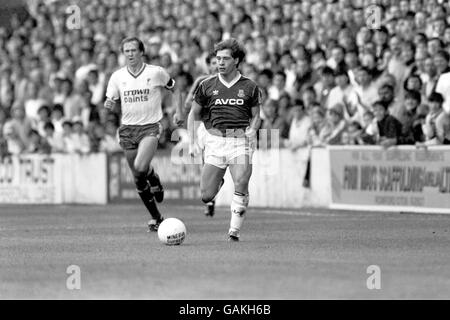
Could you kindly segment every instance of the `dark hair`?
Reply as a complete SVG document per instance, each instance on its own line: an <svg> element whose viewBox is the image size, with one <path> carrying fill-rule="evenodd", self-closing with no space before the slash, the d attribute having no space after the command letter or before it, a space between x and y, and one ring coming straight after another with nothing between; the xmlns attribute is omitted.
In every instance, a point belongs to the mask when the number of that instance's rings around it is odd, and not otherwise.
<svg viewBox="0 0 450 320"><path fill-rule="evenodd" d="M320 73L321 76L334 76L334 70L331 68L327 66L323 67Z"/></svg>
<svg viewBox="0 0 450 320"><path fill-rule="evenodd" d="M73 123L69 120L67 120L63 122L62 124L63 128L66 124L67 125L71 127L73 126Z"/></svg>
<svg viewBox="0 0 450 320"><path fill-rule="evenodd" d="M380 100L375 101L372 105L372 107L379 106L381 106L386 110L388 106L382 101Z"/></svg>
<svg viewBox="0 0 450 320"><path fill-rule="evenodd" d="M267 76L269 79L272 79L274 75L272 70L270 69L266 69L268 68L261 70L259 73L260 76L263 75Z"/></svg>
<svg viewBox="0 0 450 320"><path fill-rule="evenodd" d="M245 58L246 54L244 49L242 45L234 38L230 38L230 39L225 40L218 43L214 45L214 52L216 55L218 51L227 49L231 50L231 56L235 59L237 58L239 62L238 61L237 67Z"/></svg>
<svg viewBox="0 0 450 320"><path fill-rule="evenodd" d="M436 102L442 104L444 102L444 98L443 97L440 93L436 92L433 92L429 95L428 100L430 102Z"/></svg>
<svg viewBox="0 0 450 320"><path fill-rule="evenodd" d="M48 116L49 116L51 111L50 110L49 106L45 105L41 106L38 110L38 114L39 113L43 110L45 110Z"/></svg>
<svg viewBox="0 0 450 320"><path fill-rule="evenodd" d="M51 129L51 130L55 130L54 126L52 122L46 122L44 125L44 130Z"/></svg>
<svg viewBox="0 0 450 320"><path fill-rule="evenodd" d="M64 116L64 109L62 105L60 104L56 104L53 106L53 110L51 111L60 111Z"/></svg>
<svg viewBox="0 0 450 320"><path fill-rule="evenodd" d="M441 56L442 57L448 62L450 61L450 56L448 52L444 50L440 50L436 52L435 57L437 56Z"/></svg>
<svg viewBox="0 0 450 320"><path fill-rule="evenodd" d="M405 100L408 99L412 99L418 102L419 105L421 102L421 93L419 91L413 90L407 90L404 96Z"/></svg>
<svg viewBox="0 0 450 320"><path fill-rule="evenodd" d="M420 85L421 89L423 85L423 82L419 75L415 74L412 74L408 76L404 82L404 89L407 90L408 90L407 87L408 80L414 78L419 80Z"/></svg>
<svg viewBox="0 0 450 320"><path fill-rule="evenodd" d="M144 44L139 38L135 37L128 37L123 40L122 41L120 47L122 53L123 53L123 49L125 44L131 42L137 42L138 44L138 48L140 52L145 53L145 48Z"/></svg>
<svg viewBox="0 0 450 320"><path fill-rule="evenodd" d="M212 59L214 59L216 55L215 52L211 52L213 51L209 52L205 58L206 65L207 64L209 65L211 63Z"/></svg>

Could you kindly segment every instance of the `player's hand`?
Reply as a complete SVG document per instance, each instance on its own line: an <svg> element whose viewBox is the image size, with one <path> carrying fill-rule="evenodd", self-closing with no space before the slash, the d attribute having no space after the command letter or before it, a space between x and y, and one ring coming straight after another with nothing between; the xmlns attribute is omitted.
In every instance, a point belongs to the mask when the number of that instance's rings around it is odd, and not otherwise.
<svg viewBox="0 0 450 320"><path fill-rule="evenodd" d="M104 104L104 107L111 110L116 106L116 101L112 100L114 99L107 98Z"/></svg>
<svg viewBox="0 0 450 320"><path fill-rule="evenodd" d="M201 150L199 145L198 144L194 142L189 144L189 155L192 157L194 157L200 154L201 154Z"/></svg>
<svg viewBox="0 0 450 320"><path fill-rule="evenodd" d="M245 136L251 140L255 139L257 134L256 130L251 127L247 127L245 131Z"/></svg>
<svg viewBox="0 0 450 320"><path fill-rule="evenodd" d="M179 127L182 126L185 120L183 116L180 114L176 112L173 117L173 124Z"/></svg>

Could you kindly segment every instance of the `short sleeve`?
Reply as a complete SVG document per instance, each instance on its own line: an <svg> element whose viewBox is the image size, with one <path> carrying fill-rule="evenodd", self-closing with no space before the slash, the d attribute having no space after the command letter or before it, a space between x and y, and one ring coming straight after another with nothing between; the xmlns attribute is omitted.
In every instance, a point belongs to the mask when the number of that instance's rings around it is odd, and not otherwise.
<svg viewBox="0 0 450 320"><path fill-rule="evenodd" d="M206 106L208 103L208 98L206 94L206 92L204 82L201 82L194 93L193 100L201 106Z"/></svg>
<svg viewBox="0 0 450 320"><path fill-rule="evenodd" d="M116 82L116 78L113 73L108 83L106 93L106 97L110 99L116 100L120 99L120 92L118 86Z"/></svg>
<svg viewBox="0 0 450 320"><path fill-rule="evenodd" d="M160 67L159 66L158 71L156 81L155 80L157 86L162 86L170 90L174 88L175 84L175 80L172 78L170 76L166 70L164 68Z"/></svg>
<svg viewBox="0 0 450 320"><path fill-rule="evenodd" d="M260 89L255 85L251 99L250 103L251 107L260 106L262 102L262 97Z"/></svg>

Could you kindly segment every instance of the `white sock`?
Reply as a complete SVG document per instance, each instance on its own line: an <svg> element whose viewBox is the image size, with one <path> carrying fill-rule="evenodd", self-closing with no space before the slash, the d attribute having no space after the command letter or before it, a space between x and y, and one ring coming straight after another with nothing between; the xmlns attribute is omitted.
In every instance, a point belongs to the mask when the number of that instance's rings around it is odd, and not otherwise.
<svg viewBox="0 0 450 320"><path fill-rule="evenodd" d="M243 195L240 193L235 193L232 200L231 207L231 212L230 231L237 231L239 232L243 224L245 218L245 214L249 201L249 195Z"/></svg>

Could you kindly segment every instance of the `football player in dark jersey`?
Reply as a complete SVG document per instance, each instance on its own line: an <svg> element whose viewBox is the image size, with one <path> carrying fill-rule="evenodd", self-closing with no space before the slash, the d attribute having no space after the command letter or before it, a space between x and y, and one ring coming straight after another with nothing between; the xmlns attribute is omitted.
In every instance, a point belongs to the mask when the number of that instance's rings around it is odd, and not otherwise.
<svg viewBox="0 0 450 320"><path fill-rule="evenodd" d="M186 97L185 108L185 114L189 114L192 104L194 94L198 87L201 82L211 76L217 74L217 61L216 57L215 52L212 52L207 55L205 61L208 67L208 74L202 75L197 78L192 86L189 91ZM203 122L201 122L198 127L197 132L197 141L199 146L202 151L204 150L204 142L206 130ZM214 199L207 203L206 202L205 211L205 215L209 217L213 217L215 213L215 199Z"/></svg>
<svg viewBox="0 0 450 320"><path fill-rule="evenodd" d="M255 82L240 74L238 67L245 57L245 52L241 44L235 39L231 38L216 44L214 49L217 60L219 73L202 81L195 92L190 113L188 119L188 127L190 139L190 154L195 154L198 149L197 142L197 129L199 121L203 121L206 129L205 139L204 166L202 170L201 185L202 202L207 203L214 199L220 188L225 171L228 167L234 184L234 193L231 205L231 219L228 235L230 241L239 241L240 233L249 201L248 186L252 171L252 165L251 161L256 142L256 133L261 122L259 117L261 100L260 90Z"/></svg>

